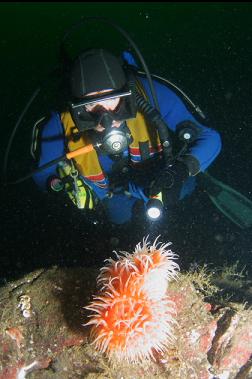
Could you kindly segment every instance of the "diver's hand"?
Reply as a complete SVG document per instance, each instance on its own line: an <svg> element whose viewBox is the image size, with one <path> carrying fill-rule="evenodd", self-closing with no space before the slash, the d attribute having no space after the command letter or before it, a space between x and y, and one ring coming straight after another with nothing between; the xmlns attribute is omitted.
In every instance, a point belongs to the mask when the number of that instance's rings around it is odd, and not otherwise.
<svg viewBox="0 0 252 379"><path fill-rule="evenodd" d="M157 178L151 183L149 190L149 196L154 196L161 192L162 192L164 204L170 206L176 203L179 199L179 197L182 186L188 177L189 176L189 172L187 167L184 163L180 161L176 161L172 166L166 166L160 170L157 174Z"/></svg>

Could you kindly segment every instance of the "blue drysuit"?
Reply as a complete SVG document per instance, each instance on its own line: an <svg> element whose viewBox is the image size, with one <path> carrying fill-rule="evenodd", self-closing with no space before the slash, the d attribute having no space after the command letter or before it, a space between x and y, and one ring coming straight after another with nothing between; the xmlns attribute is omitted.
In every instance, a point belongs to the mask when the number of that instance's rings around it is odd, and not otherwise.
<svg viewBox="0 0 252 379"><path fill-rule="evenodd" d="M217 131L202 124L197 121L179 96L168 86L156 80L153 80L162 117L172 131L175 132L177 125L185 121L191 121L197 125L201 130L200 136L189 149L188 153L198 160L200 167L200 171L205 171L218 155L221 149L221 138ZM123 224L131 219L134 204L139 198L145 203L149 200L145 195L142 188L134 183L129 182L128 192L130 196L119 190L112 197L108 197L108 186L98 186L86 178L82 178L93 190L96 196L99 200L103 201L108 216L111 222L117 224ZM50 120L43 126L41 137L40 155L38 167L66 153L66 143L64 135L64 130L59 113L52 111ZM46 191L48 178L57 175L56 164L40 172L33 175L34 181L42 191ZM105 175L105 180L109 186L107 175L111 173L111 169L114 162L109 156L98 154L99 160L103 171ZM181 189L180 200L192 192L195 186L195 176L190 176ZM139 76L139 78L149 98L152 98L147 78ZM128 148L122 153L125 158L129 155Z"/></svg>

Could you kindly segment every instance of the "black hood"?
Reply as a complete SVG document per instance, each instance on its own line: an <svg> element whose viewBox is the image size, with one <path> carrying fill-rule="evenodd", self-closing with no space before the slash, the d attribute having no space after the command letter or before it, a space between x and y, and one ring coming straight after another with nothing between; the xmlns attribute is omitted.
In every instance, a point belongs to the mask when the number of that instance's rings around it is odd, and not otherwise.
<svg viewBox="0 0 252 379"><path fill-rule="evenodd" d="M91 49L84 52L78 56L73 65L70 76L71 91L74 98L81 98L87 94L87 93L99 91L106 89L110 89L119 90L124 87L127 81L126 76L120 62L121 61L109 52L103 49Z"/></svg>

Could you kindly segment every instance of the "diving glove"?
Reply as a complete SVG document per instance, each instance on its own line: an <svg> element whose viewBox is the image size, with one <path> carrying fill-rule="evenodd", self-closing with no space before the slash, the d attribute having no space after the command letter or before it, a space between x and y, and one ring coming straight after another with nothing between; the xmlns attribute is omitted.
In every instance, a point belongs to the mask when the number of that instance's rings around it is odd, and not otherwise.
<svg viewBox="0 0 252 379"><path fill-rule="evenodd" d="M163 197L163 202L165 206L170 207L175 204L176 204L179 199L181 189L184 183L188 177L189 173L187 165L180 161L176 161L174 165L170 166L166 166L159 171L157 177L151 184L149 190L149 196L151 197L155 196L161 192Z"/></svg>

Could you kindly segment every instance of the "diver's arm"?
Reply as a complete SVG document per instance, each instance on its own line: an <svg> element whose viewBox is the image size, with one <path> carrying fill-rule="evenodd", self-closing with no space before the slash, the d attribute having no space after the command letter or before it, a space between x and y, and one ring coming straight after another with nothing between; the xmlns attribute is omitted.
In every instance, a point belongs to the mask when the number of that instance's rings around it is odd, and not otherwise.
<svg viewBox="0 0 252 379"><path fill-rule="evenodd" d="M37 167L40 167L45 164L63 155L65 151L64 134L63 127L60 118L60 113L52 112L49 120L45 125L41 126L42 130L40 134L40 138L38 142L40 151L40 155ZM57 175L56 168L57 164L52 166L33 175L33 179L41 191L47 191L48 187L48 181L50 177Z"/></svg>
<svg viewBox="0 0 252 379"><path fill-rule="evenodd" d="M189 146L188 151L184 154L185 159L185 163L188 163L190 169L191 166L190 174L195 175L201 171L205 171L207 168L215 159L220 152L221 148L221 139L220 135L217 131L198 122L189 111L179 97L175 94L170 95L170 101L167 101L167 106L168 110L163 116L169 127L174 131L176 131L178 126L189 121L197 127L199 134L193 143ZM192 162L196 159L198 162L198 167L197 169L196 161ZM172 99L172 105L170 104Z"/></svg>
<svg viewBox="0 0 252 379"><path fill-rule="evenodd" d="M189 148L186 154L185 159L186 163L189 162L189 167L190 175L195 175L200 171L204 171L212 163L219 153L221 149L221 138L219 133L215 130L204 125L195 119L191 112L187 108L184 103L177 94L165 85L154 80L154 86L156 91L161 114L168 127L174 132L176 132L177 128L182 122L189 121L195 124L201 132L199 136ZM150 96L150 92L147 80L145 78L141 78L141 80L149 96Z"/></svg>

